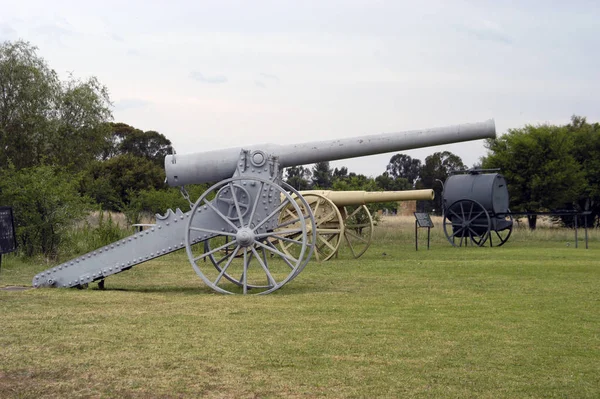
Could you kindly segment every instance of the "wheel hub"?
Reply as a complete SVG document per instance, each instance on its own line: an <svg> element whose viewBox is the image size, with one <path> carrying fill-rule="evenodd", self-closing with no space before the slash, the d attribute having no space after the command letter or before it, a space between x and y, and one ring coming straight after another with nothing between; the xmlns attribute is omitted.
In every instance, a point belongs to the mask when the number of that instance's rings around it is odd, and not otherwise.
<svg viewBox="0 0 600 399"><path fill-rule="evenodd" d="M247 247L253 244L255 239L254 234L250 228L244 227L245 228L240 228L236 234L236 239L239 245L243 247Z"/></svg>

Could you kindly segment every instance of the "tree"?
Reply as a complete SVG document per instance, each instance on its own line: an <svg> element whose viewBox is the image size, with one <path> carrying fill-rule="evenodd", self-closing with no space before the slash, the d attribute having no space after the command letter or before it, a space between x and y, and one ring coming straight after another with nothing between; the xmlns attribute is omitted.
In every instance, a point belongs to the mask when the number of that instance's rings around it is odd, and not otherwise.
<svg viewBox="0 0 600 399"><path fill-rule="evenodd" d="M333 172L333 178L334 180L339 179L343 179L341 180L348 178L348 168L346 167L342 167L338 169L337 167L336 167Z"/></svg>
<svg viewBox="0 0 600 399"><path fill-rule="evenodd" d="M314 164L312 171L312 187L316 189L331 189L333 182L333 176L332 171L330 167L329 161L322 161Z"/></svg>
<svg viewBox="0 0 600 399"><path fill-rule="evenodd" d="M100 83L97 79L93 77L83 81L76 79L71 76L69 81L63 83L57 108L57 120L53 123L57 126L56 139L50 141L48 147L52 156L52 160L54 164L66 166L75 171L82 170L90 162L101 157L107 142L110 138L111 131L107 122L112 116L108 106L110 102L107 88Z"/></svg>
<svg viewBox="0 0 600 399"><path fill-rule="evenodd" d="M573 155L575 159L581 167L586 182L576 201L576 210L582 211L587 210L591 211L591 215L586 219L591 227L599 219L600 213L600 124L596 123L591 124L587 122L585 117L576 116L574 115L566 128L573 137ZM569 223L566 217L562 217L563 222Z"/></svg>
<svg viewBox="0 0 600 399"><path fill-rule="evenodd" d="M375 181L377 185L381 190L389 191L393 191L412 190L413 186L406 178L400 177L394 178L387 172L385 172L381 175L376 177Z"/></svg>
<svg viewBox="0 0 600 399"><path fill-rule="evenodd" d="M421 167L420 174L419 188L429 188L433 189L435 193L435 197L433 201L424 203L426 211L436 210L436 212L441 213L443 207L442 186L439 182L444 182L453 171L464 171L466 168L460 157L448 151L437 152L425 158L425 164Z"/></svg>
<svg viewBox="0 0 600 399"><path fill-rule="evenodd" d="M564 208L567 203L570 207L576 201L584 190L585 176L580 164L574 156L574 135L565 126L541 125L537 126L528 125L518 129L509 129L507 133L495 139L486 140L486 146L491 153L482 160L484 168L499 168L507 180L510 199L511 211L526 212L551 211ZM529 219L530 228L534 229L536 224L536 217L532 215Z"/></svg>
<svg viewBox="0 0 600 399"><path fill-rule="evenodd" d="M311 173L309 169L302 166L294 166L286 168L286 174L287 176L286 183L290 185L297 190L306 190L310 188L310 183Z"/></svg>
<svg viewBox="0 0 600 399"><path fill-rule="evenodd" d="M4 149L0 155L0 166L5 168L10 164L19 169L37 165L48 164L62 165L73 171L78 171L84 168L87 163L100 156L110 133L104 124L111 118L110 103L107 89L94 78L83 81L71 77L64 83L59 80L55 72L49 68L45 61L36 54L37 48L24 41L4 42L0 45L0 148Z"/></svg>
<svg viewBox="0 0 600 399"><path fill-rule="evenodd" d="M165 156L172 153L173 149L170 141L163 135L155 131L143 131L123 123L111 123L110 126L112 132L112 136L110 140L110 145L104 153L104 159L119 155L128 154L147 159L162 167Z"/></svg>
<svg viewBox="0 0 600 399"><path fill-rule="evenodd" d="M407 155L399 153L391 158L389 163L386 168L386 170L393 179L405 178L413 188L420 175L421 161L417 159L414 159Z"/></svg>
<svg viewBox="0 0 600 399"><path fill-rule="evenodd" d="M0 45L0 149L0 167L5 168L10 164L14 165L16 170L41 163L46 153L48 141L52 140L51 134L53 127L51 122L56 116L56 108L60 91L60 82L55 72L49 68L45 61L36 55L36 48L23 41L18 41L14 43L5 42Z"/></svg>
<svg viewBox="0 0 600 399"><path fill-rule="evenodd" d="M147 159L128 154L116 156L105 161L96 161L92 163L82 178L81 191L89 196L108 210L120 211L129 204L133 196L142 190L154 190L166 189L164 169Z"/></svg>

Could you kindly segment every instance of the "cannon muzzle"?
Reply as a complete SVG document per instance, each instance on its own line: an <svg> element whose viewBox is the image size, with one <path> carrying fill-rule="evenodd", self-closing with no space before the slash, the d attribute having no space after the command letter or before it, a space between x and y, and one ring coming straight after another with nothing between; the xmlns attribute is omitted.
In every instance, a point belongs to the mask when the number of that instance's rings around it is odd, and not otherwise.
<svg viewBox="0 0 600 399"><path fill-rule="evenodd" d="M235 173L241 150L245 149L258 158L253 160L261 164L265 154L278 158L280 168L351 158L406 150L487 138L495 138L495 122L491 119L483 122L395 133L389 133L342 139L312 142L288 145L267 144L244 147L237 147L200 153L169 155L165 156L165 168L167 181L170 186L177 186L219 181L230 177Z"/></svg>
<svg viewBox="0 0 600 399"><path fill-rule="evenodd" d="M304 196L310 194L314 194L322 196L332 201L336 206L340 207L356 205L364 205L372 203L390 202L420 200L433 200L435 192L431 189L424 189L422 190L388 191L378 192L356 191L342 191L320 190L313 190L299 191Z"/></svg>

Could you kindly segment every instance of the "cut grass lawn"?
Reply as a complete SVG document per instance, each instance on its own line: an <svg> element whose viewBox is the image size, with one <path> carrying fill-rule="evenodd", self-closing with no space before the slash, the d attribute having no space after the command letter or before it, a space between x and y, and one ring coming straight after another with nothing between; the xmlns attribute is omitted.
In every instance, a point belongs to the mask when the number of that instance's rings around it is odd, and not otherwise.
<svg viewBox="0 0 600 399"><path fill-rule="evenodd" d="M401 229L384 223L377 228L377 240L361 259L351 259L346 251L327 263L310 263L297 278L273 294L262 296L227 296L214 293L197 278L183 253L168 255L106 280L106 289L44 289L17 291L0 290L0 398L41 398L86 397L163 398L196 397L215 398L277 398L281 397L374 398L422 397L433 398L546 398L553 397L600 398L600 242L592 234L589 250L566 245L572 231L556 239L517 231L506 246L495 248L453 248L441 237L439 227L435 227L431 250L414 251L414 223ZM0 273L0 286L29 285L33 275L49 266L19 263L18 258L6 257Z"/></svg>

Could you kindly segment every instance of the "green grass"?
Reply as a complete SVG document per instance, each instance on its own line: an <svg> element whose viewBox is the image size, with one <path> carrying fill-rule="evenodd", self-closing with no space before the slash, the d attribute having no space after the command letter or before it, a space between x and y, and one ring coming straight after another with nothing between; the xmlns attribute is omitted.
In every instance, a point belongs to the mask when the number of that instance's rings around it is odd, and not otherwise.
<svg viewBox="0 0 600 399"><path fill-rule="evenodd" d="M435 226L430 250L414 250L414 227L382 224L377 228L377 242L358 260L350 259L346 250L328 263L312 263L294 280L273 294L262 296L227 296L213 293L196 276L183 253L169 255L106 280L107 290L99 291L93 283L88 290L43 289L19 291L0 290L0 398L36 398L88 397L161 398L199 397L214 398L413 398L600 398L600 244L596 231L590 232L590 249L575 248L572 231L536 232L516 231L507 245L497 248L452 248ZM0 277L0 286L29 285L34 274L49 266L23 263L17 257L4 257ZM420 238L424 249L426 233L421 229Z"/></svg>

